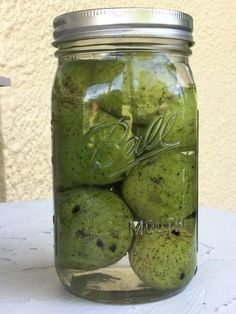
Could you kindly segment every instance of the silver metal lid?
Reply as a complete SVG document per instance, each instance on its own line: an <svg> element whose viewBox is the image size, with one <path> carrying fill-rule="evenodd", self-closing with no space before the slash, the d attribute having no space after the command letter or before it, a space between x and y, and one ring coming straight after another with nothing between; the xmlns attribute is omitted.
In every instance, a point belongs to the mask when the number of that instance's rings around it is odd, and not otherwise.
<svg viewBox="0 0 236 314"><path fill-rule="evenodd" d="M100 9L94 9L77 11L64 14L57 17L53 20L54 32L54 45L57 46L61 43L70 41L106 37L149 37L166 38L179 39L188 41L190 46L193 44L192 32L193 30L193 20L191 16L182 12L172 10L149 8L102 8Z"/></svg>

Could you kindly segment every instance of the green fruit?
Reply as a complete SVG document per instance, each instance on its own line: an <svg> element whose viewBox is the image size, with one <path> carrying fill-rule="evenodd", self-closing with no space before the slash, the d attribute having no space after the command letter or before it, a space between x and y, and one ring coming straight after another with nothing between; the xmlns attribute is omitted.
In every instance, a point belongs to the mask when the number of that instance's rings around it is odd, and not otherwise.
<svg viewBox="0 0 236 314"><path fill-rule="evenodd" d="M176 86L176 74L174 64L164 63L168 61L156 55L147 56L146 54L137 55L132 59L132 80L133 84L132 91L133 89L131 104L131 111L134 123L141 125L149 125L155 117L159 115L164 102L167 100L172 99L174 95L173 92Z"/></svg>
<svg viewBox="0 0 236 314"><path fill-rule="evenodd" d="M143 70L139 72L138 82L134 92L134 96L132 98L131 111L134 124L146 125L150 124L156 116L158 116L163 103L164 99L171 99L171 95L168 90L165 84L161 81L156 78L154 81L153 75L154 74L147 70Z"/></svg>
<svg viewBox="0 0 236 314"><path fill-rule="evenodd" d="M178 96L175 101L166 103L166 108L165 115L175 115L175 120L173 126L165 137L164 139L165 143L171 143L180 142L181 147L186 147L195 146L197 141L197 109L196 96L196 92L195 88L189 88L184 90L183 96Z"/></svg>
<svg viewBox="0 0 236 314"><path fill-rule="evenodd" d="M151 123L155 115L158 115L164 101L172 98L173 96L172 92L176 85L176 78L175 71L172 64L162 63L164 60L142 53L138 53L127 57L125 62L125 66L115 80L111 81L104 93L100 93L96 100L100 108L119 117L124 116L128 116L134 123L144 125Z"/></svg>
<svg viewBox="0 0 236 314"><path fill-rule="evenodd" d="M55 171L54 176L55 184L59 190L64 190L78 187L82 184L99 185L105 185L120 181L125 177L127 172L125 169L126 165L134 159L133 153L130 153L130 146L132 142L132 134L127 124L123 121L117 119L111 115L102 111L97 108L96 103L91 107L83 105L75 116L73 112L59 118L55 118L53 127L54 129L54 138L53 142L54 150L53 162L55 163Z"/></svg>
<svg viewBox="0 0 236 314"><path fill-rule="evenodd" d="M144 139L148 131L152 125L162 117L163 121L167 121L169 118L171 122L169 126L167 133L161 138L165 144L171 144L178 143L179 146L186 147L192 147L196 145L197 137L197 113L196 96L196 92L194 88L190 88L184 90L183 96L176 96L169 100L165 100L159 108L159 114L153 117L152 123L147 126L133 125L132 130L135 135ZM156 132L156 138L160 137L160 132Z"/></svg>
<svg viewBox="0 0 236 314"><path fill-rule="evenodd" d="M124 62L121 60L73 60L60 64L55 77L53 89L52 94L57 96L61 99L62 103L70 103L72 108L76 108L76 104L86 102L90 102L94 100L101 94L107 91L115 78L119 75L122 70L124 66Z"/></svg>
<svg viewBox="0 0 236 314"><path fill-rule="evenodd" d="M89 60L77 60L73 61L67 62L60 64L55 77L53 90L53 94L58 95L58 98L64 103L70 103L72 107L79 103L84 102L89 88L92 83L91 80L93 72L94 66L93 68L93 63Z"/></svg>
<svg viewBox="0 0 236 314"><path fill-rule="evenodd" d="M121 81L123 76L123 72L125 64L123 60L119 59L112 59L110 60L102 59L93 61L94 69L92 76L90 81L91 85L88 91L86 99L88 101L95 101L99 107L99 108L120 118L122 115L122 103L119 102L121 90Z"/></svg>
<svg viewBox="0 0 236 314"><path fill-rule="evenodd" d="M132 135L127 124L123 120L119 120L107 113L99 110L97 103L93 100L93 86L98 86L110 81L121 71L123 63L119 60L109 61L93 61L79 60L66 63L60 66L56 77L52 94L52 102L53 124L54 137L53 141L54 151L53 161L56 165L56 169L54 175L54 179L57 189L64 190L77 187L82 184L93 184L104 185L119 181L124 178L126 171L121 169L134 158L129 152L131 143L126 143L131 139Z"/></svg>
<svg viewBox="0 0 236 314"><path fill-rule="evenodd" d="M155 159L145 161L135 167L124 181L122 189L122 194L124 199L135 215L144 220L151 220L155 222L161 222L166 224L168 219L181 219L188 216L196 211L196 156L195 152L187 151L176 149L172 149L158 154Z"/></svg>
<svg viewBox="0 0 236 314"><path fill-rule="evenodd" d="M131 111L134 123L142 125L147 125L151 123L155 117L159 116L159 112L162 105L161 100L164 96L164 98L170 97L167 92L166 87L161 81L156 80L155 84L145 89L141 86L147 85L147 81L152 78L148 78L148 74L143 72L142 75L143 79L140 79L139 86L133 99L131 107ZM145 80L147 80L146 82L145 84Z"/></svg>
<svg viewBox="0 0 236 314"><path fill-rule="evenodd" d="M90 270L110 265L118 261L127 251L131 245L132 237L132 233L129 227L129 222L132 221L132 214L124 202L114 193L110 191L97 188L88 187L73 190L61 193L56 195L57 225L57 261L61 267L84 270Z"/></svg>
<svg viewBox="0 0 236 314"><path fill-rule="evenodd" d="M117 80L117 77L121 75L123 70L124 70L125 65L125 61L121 59L109 59L111 60L105 59L100 59L102 60L97 60L93 61L94 70L93 73L92 80L91 80L93 84L106 84L104 83L111 84L115 80Z"/></svg>
<svg viewBox="0 0 236 314"><path fill-rule="evenodd" d="M195 237L186 231L181 229L177 230L165 230L155 231L149 234L145 233L141 235L136 235L129 253L129 258L131 266L139 278L148 286L153 288L162 290L171 289L178 289L182 288L190 281L194 274L196 268Z"/></svg>
<svg viewBox="0 0 236 314"><path fill-rule="evenodd" d="M119 118L123 116L129 117L131 120L130 105L131 101L130 94L131 77L127 70L127 61L122 63L123 65L122 70L119 63L119 62L114 63L114 60L112 64L113 71L118 75L115 78L106 84L101 85L100 91L95 99L99 107L103 110L114 115ZM100 61L100 68L103 66L109 66L109 63L104 63L104 61Z"/></svg>
<svg viewBox="0 0 236 314"><path fill-rule="evenodd" d="M122 91L120 90L112 90L108 92L100 95L97 97L96 101L99 107L103 110L119 118L122 117L122 108L124 103L123 98Z"/></svg>

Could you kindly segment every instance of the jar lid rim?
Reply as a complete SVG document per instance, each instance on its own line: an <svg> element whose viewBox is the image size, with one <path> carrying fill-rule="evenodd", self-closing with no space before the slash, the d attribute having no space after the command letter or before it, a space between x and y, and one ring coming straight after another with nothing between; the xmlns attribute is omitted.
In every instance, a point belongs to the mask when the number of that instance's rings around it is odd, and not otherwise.
<svg viewBox="0 0 236 314"><path fill-rule="evenodd" d="M117 7L113 8L103 8L83 10L66 13L58 16L53 21L54 30L53 34L54 40L54 46L58 46L58 44L70 41L106 37L147 37L179 39L187 41L191 47L193 44L193 40L192 36L193 28L193 19L189 14L182 12L173 10L139 7Z"/></svg>

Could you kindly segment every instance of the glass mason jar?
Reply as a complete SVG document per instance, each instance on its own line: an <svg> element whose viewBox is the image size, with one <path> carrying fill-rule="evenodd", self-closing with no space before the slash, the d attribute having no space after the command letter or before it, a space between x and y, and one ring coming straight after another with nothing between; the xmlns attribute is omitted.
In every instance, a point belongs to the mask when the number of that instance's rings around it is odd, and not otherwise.
<svg viewBox="0 0 236 314"><path fill-rule="evenodd" d="M168 10L127 8L79 11L61 15L54 20L54 45L57 49L58 66L52 91L52 117L54 205L55 263L58 276L65 287L75 294L92 300L115 303L141 303L165 298L179 292L190 282L196 271L197 231L196 225L197 211L197 116L196 89L188 61L192 44L192 18L187 14Z"/></svg>

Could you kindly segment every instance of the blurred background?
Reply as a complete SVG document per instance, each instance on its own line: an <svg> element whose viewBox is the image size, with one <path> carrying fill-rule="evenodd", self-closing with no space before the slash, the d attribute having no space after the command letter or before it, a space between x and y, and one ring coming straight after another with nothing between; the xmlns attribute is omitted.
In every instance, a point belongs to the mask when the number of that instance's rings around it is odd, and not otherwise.
<svg viewBox="0 0 236 314"><path fill-rule="evenodd" d="M57 64L57 60L54 56L55 49L50 45L52 41L52 22L54 17L63 13L76 10L99 7L132 6L146 6L181 10L193 16L194 20L194 39L196 44L193 48L193 54L190 58L190 62L198 90L198 101L200 113L200 130L199 199L200 205L204 206L236 211L235 201L236 195L236 40L235 32L236 26L236 0L214 0L210 1L190 0L160 0L156 1L114 0L75 1L49 0L45 1L35 0L0 0L0 75L10 77L12 81L12 87L0 88L0 201L7 201L35 199L48 199L52 197L51 154L50 109L50 100L52 83Z"/></svg>

